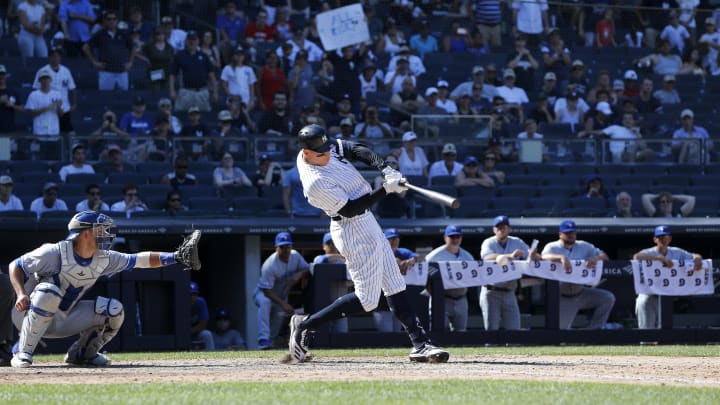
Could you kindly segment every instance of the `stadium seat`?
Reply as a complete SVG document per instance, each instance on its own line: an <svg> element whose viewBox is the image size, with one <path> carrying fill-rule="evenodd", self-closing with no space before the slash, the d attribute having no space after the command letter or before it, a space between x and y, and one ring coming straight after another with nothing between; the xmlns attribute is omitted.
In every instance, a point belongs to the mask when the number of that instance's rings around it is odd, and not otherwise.
<svg viewBox="0 0 720 405"><path fill-rule="evenodd" d="M454 186L455 182L455 176L451 176L447 175L449 176L435 176L430 179L430 183L432 186L439 185L450 185Z"/></svg>
<svg viewBox="0 0 720 405"><path fill-rule="evenodd" d="M180 190L185 200L195 197L219 197L220 193L217 187L210 185L203 185L199 184L197 185L193 185L181 186Z"/></svg>
<svg viewBox="0 0 720 405"><path fill-rule="evenodd" d="M489 204L489 199L482 197L463 197L459 200L461 204L459 208L454 210L448 208L447 213L454 218L482 218Z"/></svg>
<svg viewBox="0 0 720 405"><path fill-rule="evenodd" d="M84 184L82 185L91 184L96 184L101 185L105 183L105 175L101 173L81 173L79 174L71 174L66 177L66 183L71 184Z"/></svg>
<svg viewBox="0 0 720 405"><path fill-rule="evenodd" d="M223 212L227 212L230 206L226 200L222 198L218 197L209 197L193 196L189 198L189 206L191 210L203 210L218 213Z"/></svg>
<svg viewBox="0 0 720 405"><path fill-rule="evenodd" d="M127 184L129 183L137 185L148 184L148 174L140 172L138 173L128 173L124 172L122 173L111 173L108 175L107 182L110 184Z"/></svg>

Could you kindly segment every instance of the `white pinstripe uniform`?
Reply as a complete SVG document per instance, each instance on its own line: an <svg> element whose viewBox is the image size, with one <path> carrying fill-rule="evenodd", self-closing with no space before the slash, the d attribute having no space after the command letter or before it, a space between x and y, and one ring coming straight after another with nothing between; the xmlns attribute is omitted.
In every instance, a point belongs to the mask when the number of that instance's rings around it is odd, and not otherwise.
<svg viewBox="0 0 720 405"><path fill-rule="evenodd" d="M407 289L390 246L374 216L369 210L354 217L331 221L330 230L332 239L340 254L346 258L346 266L355 286L355 292L365 310L369 312L376 308L379 302L381 289L387 297ZM334 143L329 152L331 156L327 166L317 166L308 164L304 161L302 151L298 154L297 165L305 195L311 205L321 209L331 217L339 216L338 211L344 207L348 201L356 199L371 192L370 185L353 165L341 155L342 148Z"/></svg>

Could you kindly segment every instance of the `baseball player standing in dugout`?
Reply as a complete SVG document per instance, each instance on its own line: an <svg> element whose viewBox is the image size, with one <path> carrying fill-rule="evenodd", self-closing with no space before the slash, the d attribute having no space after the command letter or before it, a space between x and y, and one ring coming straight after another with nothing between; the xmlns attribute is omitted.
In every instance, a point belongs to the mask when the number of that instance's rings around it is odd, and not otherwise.
<svg viewBox="0 0 720 405"><path fill-rule="evenodd" d="M67 239L53 244L46 244L12 261L9 266L10 279L17 298L12 314L13 322L20 332L18 348L11 361L12 367L31 367L33 360L33 353L41 338L61 338L80 334L79 338L69 347L64 362L72 365L109 366L112 361L98 351L120 331L124 318L123 304L114 298L98 297L92 300L80 300L81 296L95 284L100 277L135 268L154 268L181 263L195 270L201 269L197 248L201 234L199 230L194 231L175 252L141 252L134 254L126 254L110 250L115 234L111 233L113 221L109 216L92 211L83 211L74 215L68 224L69 235Z"/></svg>
<svg viewBox="0 0 720 405"><path fill-rule="evenodd" d="M321 324L354 314L372 311L378 306L381 290L385 293L389 307L405 328L414 347L409 356L410 361L425 362L446 362L450 356L448 352L433 345L410 306L406 293L406 285L390 246L370 208L389 193L399 193L408 189L403 186L404 178L401 173L385 165L381 157L362 144L341 140L330 140L323 127L314 124L302 128L299 132L299 142L302 149L297 158L297 165L305 195L310 204L323 210L331 217L330 233L339 252L346 260L346 266L355 285L355 291L344 295L328 306L311 315L294 315L290 321L291 334L289 344L290 357L299 362L304 362L312 332ZM353 164L355 160L381 170L385 180L381 187L374 191Z"/></svg>

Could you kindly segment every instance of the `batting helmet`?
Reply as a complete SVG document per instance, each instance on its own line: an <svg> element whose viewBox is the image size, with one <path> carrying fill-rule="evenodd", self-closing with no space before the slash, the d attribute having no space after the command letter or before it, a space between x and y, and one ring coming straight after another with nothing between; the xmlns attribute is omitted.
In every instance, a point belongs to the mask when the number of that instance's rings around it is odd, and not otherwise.
<svg viewBox="0 0 720 405"><path fill-rule="evenodd" d="M87 210L79 212L72 217L67 226L69 233L67 239L73 239L85 229L92 229L97 241L98 249L106 252L111 246L116 235L110 232L111 227L115 224L112 218L104 214L95 211Z"/></svg>
<svg viewBox="0 0 720 405"><path fill-rule="evenodd" d="M298 133L301 148L310 150L321 153L328 151L332 143L329 139L324 128L316 124L312 124L302 128Z"/></svg>

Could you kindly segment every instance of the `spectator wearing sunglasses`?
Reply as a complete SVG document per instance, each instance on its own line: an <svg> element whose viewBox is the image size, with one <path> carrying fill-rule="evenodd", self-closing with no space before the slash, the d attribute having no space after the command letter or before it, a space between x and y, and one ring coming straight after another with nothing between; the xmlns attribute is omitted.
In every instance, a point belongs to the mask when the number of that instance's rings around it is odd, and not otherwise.
<svg viewBox="0 0 720 405"><path fill-rule="evenodd" d="M693 195L680 194L674 195L668 192L662 192L658 194L647 193L641 195L641 199L644 211L648 217L667 217L680 218L689 216L693 211L696 199ZM675 203L681 204L679 208L674 207Z"/></svg>
<svg viewBox="0 0 720 405"><path fill-rule="evenodd" d="M53 182L49 182L44 185L43 190L43 195L32 201L30 206L30 210L36 213L39 220L43 212L52 211L67 211L68 209L67 205L62 199L58 198L58 188L57 184Z"/></svg>
<svg viewBox="0 0 720 405"><path fill-rule="evenodd" d="M129 183L123 187L123 199L111 205L110 210L116 212L124 212L129 219L131 212L144 211L148 209L148 208L139 197L138 187L135 184Z"/></svg>
<svg viewBox="0 0 720 405"><path fill-rule="evenodd" d="M101 190L99 185L93 183L86 185L85 191L86 199L81 201L76 204L75 209L77 211L93 210L94 211L109 211L109 208L108 204L102 201Z"/></svg>

